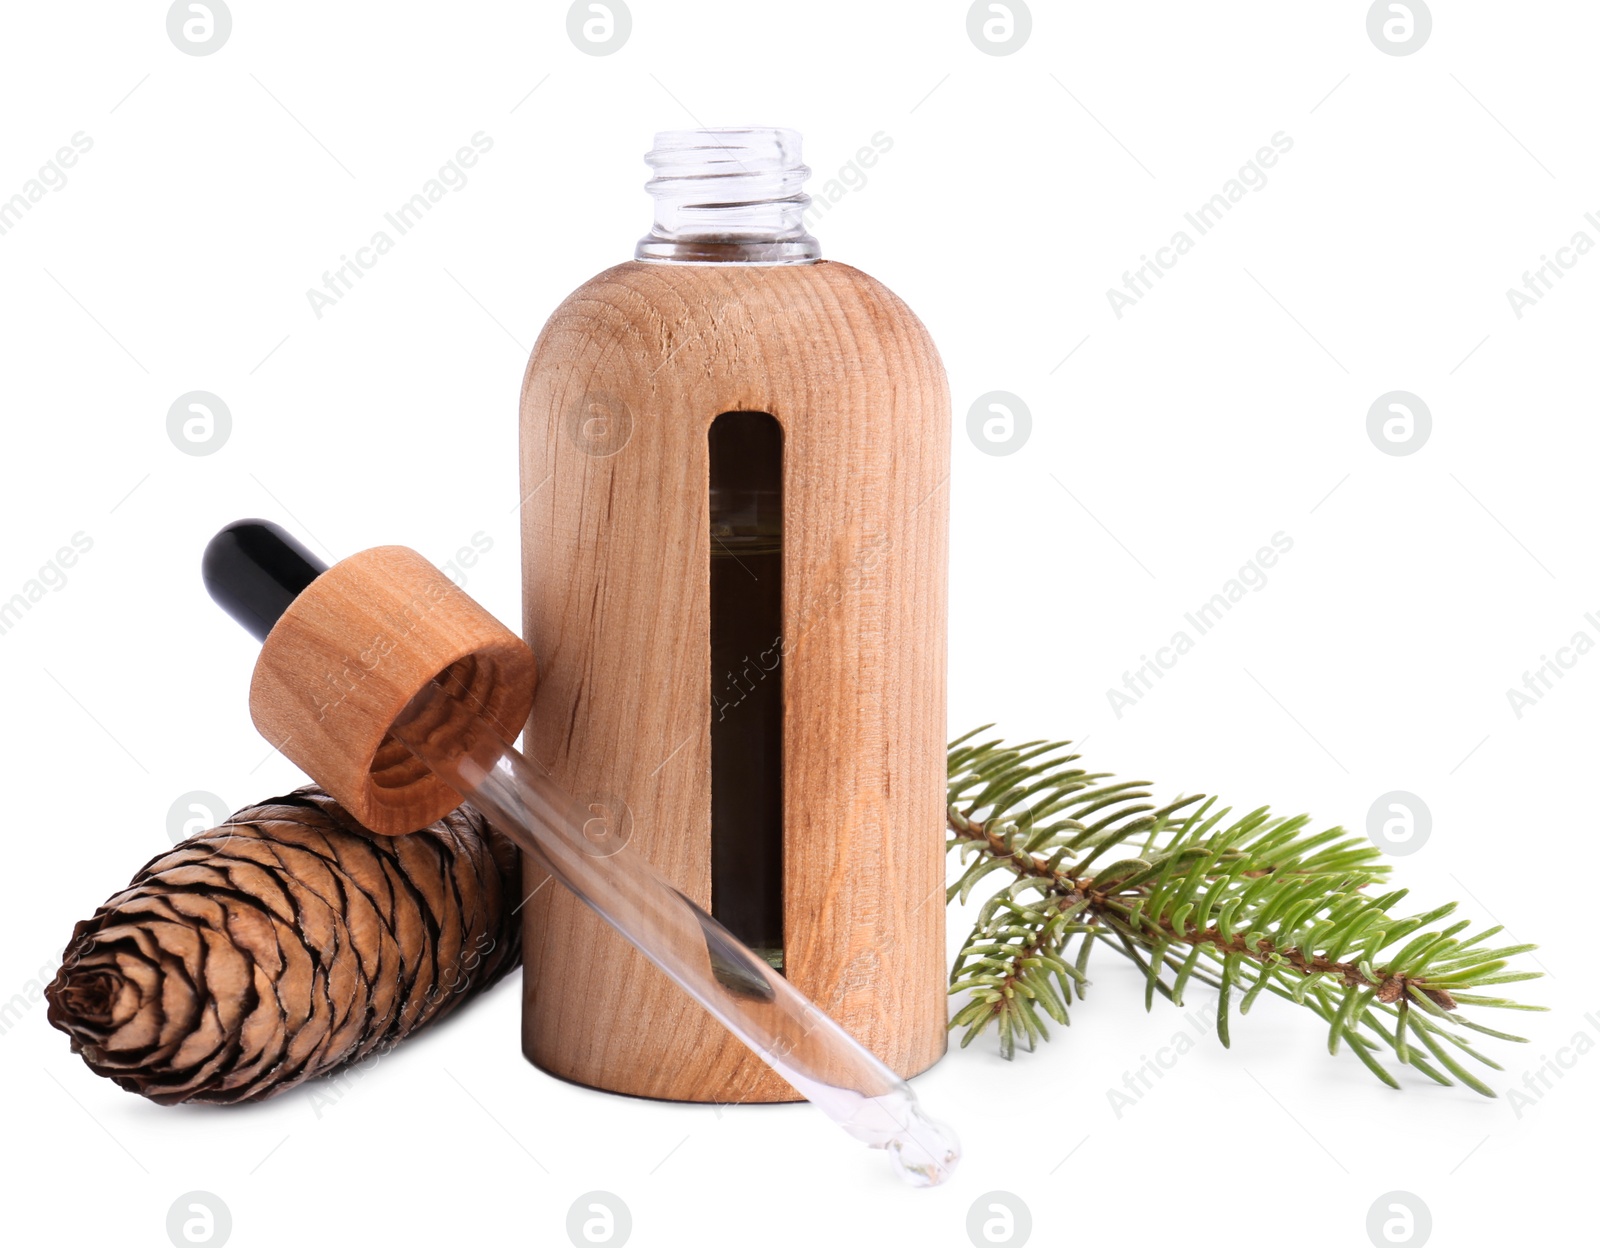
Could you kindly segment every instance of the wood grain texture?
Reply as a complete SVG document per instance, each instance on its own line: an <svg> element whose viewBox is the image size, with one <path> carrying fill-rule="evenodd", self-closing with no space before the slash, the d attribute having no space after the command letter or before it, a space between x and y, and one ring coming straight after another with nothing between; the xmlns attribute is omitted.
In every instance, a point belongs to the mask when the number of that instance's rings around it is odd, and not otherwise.
<svg viewBox="0 0 1600 1248"><path fill-rule="evenodd" d="M569 297L545 327L531 357L521 401L525 636L541 658L542 679L525 745L570 791L623 798L632 810L633 845L698 904L710 910L709 425L721 412L769 412L784 429L784 908L786 975L902 1076L928 1068L945 1050L943 839L949 441L949 400L943 369L926 331L901 300L868 276L838 263L772 267L628 263L600 274ZM796 1100L794 1092L578 901L526 866L524 1053L544 1070L582 1084L649 1097L720 1102Z"/></svg>
<svg viewBox="0 0 1600 1248"><path fill-rule="evenodd" d="M297 597L267 636L252 676L250 707L256 728L370 831L401 836L436 822L463 800L387 733L403 707L438 675L447 671L460 702L441 705L467 719L463 706L474 708L503 742L513 743L526 721L537 676L532 652L523 642L418 553L403 547L378 547L347 558L322 573ZM466 753L475 750L466 723L429 725L460 740Z"/></svg>

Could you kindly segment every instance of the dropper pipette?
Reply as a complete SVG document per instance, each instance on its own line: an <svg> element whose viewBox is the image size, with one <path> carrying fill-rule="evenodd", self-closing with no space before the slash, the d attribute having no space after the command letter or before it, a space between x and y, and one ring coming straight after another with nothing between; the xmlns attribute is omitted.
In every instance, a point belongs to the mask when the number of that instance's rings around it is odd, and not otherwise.
<svg viewBox="0 0 1600 1248"><path fill-rule="evenodd" d="M888 1152L899 1177L915 1186L933 1186L951 1176L960 1148L949 1129L926 1116L908 1084L709 914L655 871L606 811L585 805L565 792L546 769L505 740L522 726L503 727L480 686L455 663L422 683L389 723L383 739L400 744L454 795L470 803L535 862L572 891L750 1048L752 1052L857 1140ZM379 548L329 569L276 525L247 520L226 528L210 543L204 565L207 587L222 606L271 648L280 617L315 640L330 612L367 609L350 597L363 582L346 565L399 548ZM381 652L386 660L413 638L419 644L427 634L425 615L391 631ZM305 592L320 581L314 607L296 610ZM448 589L481 612L447 580Z"/></svg>

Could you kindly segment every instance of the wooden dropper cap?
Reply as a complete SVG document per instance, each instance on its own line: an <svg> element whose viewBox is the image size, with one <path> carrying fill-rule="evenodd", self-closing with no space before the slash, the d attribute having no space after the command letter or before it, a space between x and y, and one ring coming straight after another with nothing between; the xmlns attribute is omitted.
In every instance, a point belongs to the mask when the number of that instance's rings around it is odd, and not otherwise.
<svg viewBox="0 0 1600 1248"><path fill-rule="evenodd" d="M227 526L208 545L201 567L211 597L263 643L251 682L250 710L257 729L372 832L399 836L429 825L459 805L463 797L437 778L389 732L411 699L437 679L455 692L460 713L432 727L432 731L468 733L481 720L506 744L514 744L531 711L537 666L528 646L421 556L404 546L377 547L327 566L279 526L251 519Z"/></svg>

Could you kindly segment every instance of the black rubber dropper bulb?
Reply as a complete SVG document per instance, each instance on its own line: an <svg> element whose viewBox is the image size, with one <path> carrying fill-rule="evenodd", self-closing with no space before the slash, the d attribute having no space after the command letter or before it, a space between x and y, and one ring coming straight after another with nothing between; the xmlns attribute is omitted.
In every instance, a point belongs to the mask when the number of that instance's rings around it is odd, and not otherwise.
<svg viewBox="0 0 1600 1248"><path fill-rule="evenodd" d="M262 643L276 622L301 592L329 567L282 527L266 520L246 519L227 525L210 540L202 558L202 576L209 594L223 610Z"/></svg>

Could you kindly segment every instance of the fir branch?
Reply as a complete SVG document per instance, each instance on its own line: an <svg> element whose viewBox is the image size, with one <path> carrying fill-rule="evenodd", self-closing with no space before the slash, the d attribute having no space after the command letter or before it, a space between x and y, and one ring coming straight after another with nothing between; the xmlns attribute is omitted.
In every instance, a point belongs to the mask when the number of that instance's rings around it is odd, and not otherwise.
<svg viewBox="0 0 1600 1248"><path fill-rule="evenodd" d="M1281 818L1262 808L1237 817L1213 798L1190 796L1157 806L1145 781L1122 782L1081 768L1068 742L972 743L985 726L950 744L947 844L965 866L946 898L967 902L980 882L997 875L1005 884L979 905L974 926L951 970L951 993L966 995L949 1026L964 1029L963 1047L993 1025L1005 1058L1048 1037L1045 1018L1067 1026L1071 999L1084 997L1090 953L1103 941L1145 973L1147 1010L1157 993L1181 1006L1187 984L1196 980L1218 990L1217 1036L1227 1047L1231 1012L1247 1014L1263 990L1307 1008L1327 1022L1330 1054L1345 1044L1382 1082L1400 1085L1375 1054L1383 1050L1441 1084L1459 1081L1488 1097L1495 1094L1459 1060L1462 1055L1493 1069L1501 1068L1463 1039L1462 1030L1523 1042L1464 1016L1461 1007L1533 1009L1475 989L1539 977L1507 966L1533 945L1486 946L1503 929L1493 926L1468 937L1466 920L1439 927L1455 903L1405 918L1392 912L1408 890L1383 891L1389 868L1376 848L1335 828L1314 833L1308 817Z"/></svg>

